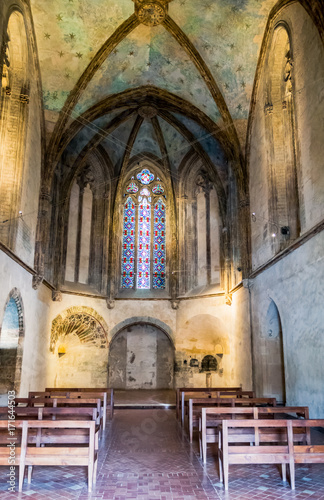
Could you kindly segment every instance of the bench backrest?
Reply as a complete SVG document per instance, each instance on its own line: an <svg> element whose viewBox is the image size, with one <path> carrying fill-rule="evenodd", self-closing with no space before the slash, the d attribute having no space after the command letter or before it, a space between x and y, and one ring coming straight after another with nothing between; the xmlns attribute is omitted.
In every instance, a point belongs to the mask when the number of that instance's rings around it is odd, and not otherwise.
<svg viewBox="0 0 324 500"><path fill-rule="evenodd" d="M29 407L23 407L17 406L19 407L15 407L15 417L18 419L39 419L39 420L51 418L55 420L56 418L61 419L63 418L73 420L79 419L83 419L98 420L99 416L98 407ZM4 411L0 411L0 419L7 419Z"/></svg>

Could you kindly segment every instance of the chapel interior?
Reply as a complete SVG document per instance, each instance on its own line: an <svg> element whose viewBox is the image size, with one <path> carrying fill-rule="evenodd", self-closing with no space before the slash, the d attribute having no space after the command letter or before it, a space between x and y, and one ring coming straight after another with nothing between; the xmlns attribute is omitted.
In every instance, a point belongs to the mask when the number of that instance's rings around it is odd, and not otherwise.
<svg viewBox="0 0 324 500"><path fill-rule="evenodd" d="M324 0L51 0L1 0L0 5L0 277L0 402L4 402L9 390L21 397L48 387L112 387L116 391L170 391L180 387L243 387L261 397L276 398L279 404L308 406L312 419L324 417Z"/></svg>

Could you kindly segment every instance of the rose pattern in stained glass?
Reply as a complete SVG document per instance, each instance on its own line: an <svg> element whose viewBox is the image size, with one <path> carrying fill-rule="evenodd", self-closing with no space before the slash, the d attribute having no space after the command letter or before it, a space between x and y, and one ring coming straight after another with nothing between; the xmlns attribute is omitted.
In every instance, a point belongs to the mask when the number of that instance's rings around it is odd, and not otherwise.
<svg viewBox="0 0 324 500"><path fill-rule="evenodd" d="M134 288L134 281L135 276L134 272L135 262L135 219L136 215L135 204L133 200L129 197L126 201L124 208L123 234L122 257L122 282L121 284L122 288Z"/></svg>
<svg viewBox="0 0 324 500"><path fill-rule="evenodd" d="M150 289L150 253L151 231L151 206L147 199L144 197L138 208L138 216L139 220L138 225L138 245L137 268L137 289Z"/></svg>
<svg viewBox="0 0 324 500"><path fill-rule="evenodd" d="M153 239L153 289L165 289L165 263L166 259L165 238L165 205L161 198L154 205L154 216Z"/></svg>
<svg viewBox="0 0 324 500"><path fill-rule="evenodd" d="M131 194L134 194L138 192L138 188L135 182L131 182L126 189L127 192Z"/></svg>
<svg viewBox="0 0 324 500"><path fill-rule="evenodd" d="M152 190L153 194L159 195L164 193L164 189L161 184L158 184L154 186Z"/></svg>
<svg viewBox="0 0 324 500"><path fill-rule="evenodd" d="M154 179L154 174L152 173L147 169L143 169L140 173L137 174L137 178L143 185L147 185L151 183Z"/></svg>

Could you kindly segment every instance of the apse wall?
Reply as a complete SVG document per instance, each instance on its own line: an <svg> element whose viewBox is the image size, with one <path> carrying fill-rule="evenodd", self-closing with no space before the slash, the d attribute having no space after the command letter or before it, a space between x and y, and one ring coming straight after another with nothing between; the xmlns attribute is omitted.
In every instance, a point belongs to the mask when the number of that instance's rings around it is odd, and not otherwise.
<svg viewBox="0 0 324 500"><path fill-rule="evenodd" d="M147 336L146 325L150 325L166 334L174 349L174 387L183 386L206 386L206 372L211 374L210 382L215 386L236 386L241 384L251 390L252 378L250 330L248 308L248 291L242 288L233 294L232 306L226 305L224 296L188 300L184 300L177 304L178 309L173 309L170 300L116 300L113 309L107 309L106 300L62 293L62 302L52 302L50 308L50 324L63 313L72 309L74 312L83 309L95 311L99 321L104 322L109 346L114 338L122 331L132 332L131 325L143 325L143 338ZM58 385L59 373L68 359L70 363L69 368L70 375L64 385L106 386L108 382L108 369L109 347L105 346L94 347L74 344L77 348L77 356L73 356L73 344L62 336L59 342L61 346L61 353L57 346L51 351L47 348L47 363L46 384L52 386ZM203 361L206 356L216 358L216 367L211 365L203 368ZM46 345L49 346L51 332L48 328ZM43 389L44 383L40 380L38 388ZM120 364L116 369L126 369ZM150 388L145 383L142 388ZM139 332L137 328L136 335L138 339ZM139 378L144 376L138 372ZM148 348L147 355L151 356ZM64 382L60 377L60 383Z"/></svg>

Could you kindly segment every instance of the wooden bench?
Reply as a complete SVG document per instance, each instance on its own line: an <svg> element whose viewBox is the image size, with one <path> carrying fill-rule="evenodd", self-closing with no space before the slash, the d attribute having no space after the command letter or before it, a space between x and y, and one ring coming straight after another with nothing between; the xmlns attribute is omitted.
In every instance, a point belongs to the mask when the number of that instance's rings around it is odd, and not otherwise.
<svg viewBox="0 0 324 500"><path fill-rule="evenodd" d="M191 388L185 387L177 388L176 391L176 418L180 420L181 412L181 393L184 392L190 392L194 393L205 392L209 393L212 391L241 391L242 387L240 386L238 387L230 387L226 388L222 387L210 388Z"/></svg>
<svg viewBox="0 0 324 500"><path fill-rule="evenodd" d="M107 407L108 415L109 413L111 419L113 418L114 408L114 389L112 388L101 388L95 387L97 388L45 388L46 393L47 392L65 391L76 392L89 392L93 393L97 391L103 392L103 391L107 393Z"/></svg>
<svg viewBox="0 0 324 500"><path fill-rule="evenodd" d="M225 490L228 490L229 465L236 464L281 464L282 468L282 477L285 482L286 478L286 465L289 464L290 479L291 489L295 490L295 463L300 463L304 464L313 463L324 463L324 445L304 444L294 444L298 442L301 431L305 436L312 427L324 427L324 419L318 420L296 420L290 419L268 420L253 420L223 420L219 427L219 448L218 452L220 481L224 482ZM254 437L252 446L238 445L232 442L232 436L230 431L234 429L234 433L241 429L251 429ZM262 436L263 442L259 441ZM295 436L297 431L297 439Z"/></svg>
<svg viewBox="0 0 324 500"><path fill-rule="evenodd" d="M68 391L62 390L64 391L56 391L52 392L46 391L35 391L29 392L29 398L57 398L80 399L101 399L101 417L103 424L103 431L106 427L107 413L107 392L103 391L90 392Z"/></svg>
<svg viewBox="0 0 324 500"><path fill-rule="evenodd" d="M223 399L229 398L229 399L233 398L237 398L243 401L250 400L254 395L254 391L244 391L240 389L239 391L226 390L226 391L213 390L209 391L204 390L199 392L199 397L210 398L225 398ZM188 410L187 409L189 399L196 395L190 391L183 391L180 393L181 401L181 425L184 426L185 415Z"/></svg>
<svg viewBox="0 0 324 500"><path fill-rule="evenodd" d="M20 420L82 420L94 420L96 424L95 438L96 450L99 446L100 422L98 407L41 407L19 406L15 408L15 419ZM76 440L79 444L83 444L87 442L84 437L87 435L87 430L78 429L78 432L64 429L59 431L59 435L63 444L70 433L75 434ZM7 408L0 407L0 420L8 420L8 412Z"/></svg>
<svg viewBox="0 0 324 500"><path fill-rule="evenodd" d="M213 406L217 407L224 406L229 406L234 407L238 406L247 407L255 406L264 405L276 406L276 398L207 398L194 398L192 399L190 398L187 403L186 407L188 416L188 427L189 437L190 443L192 443L193 435L193 431L194 427L198 427L200 417L202 408L208 406L208 407Z"/></svg>
<svg viewBox="0 0 324 500"><path fill-rule="evenodd" d="M28 466L28 483L31 482L32 467L37 465L52 466L88 466L88 491L91 492L96 480L96 476L98 452L96 446L96 425L94 421L69 420L65 421L27 420L16 420L11 424L15 427L14 436L10 437L8 430L8 420L0 420L0 465L19 467L19 491L22 491L25 467ZM8 446L8 437L14 441L12 447ZM14 457L14 462L8 460ZM87 431L81 433L78 431Z"/></svg>
<svg viewBox="0 0 324 500"><path fill-rule="evenodd" d="M100 427L100 431L103 427L103 420L101 414L101 398L96 398L98 399L92 398L86 399L84 398L81 400L74 398L48 398L35 397L33 398L16 398L15 402L16 404L15 408L30 407L50 407L54 408L56 407L60 408L64 407L69 408L79 408L83 407L88 408L95 408L96 410L97 418L96 422Z"/></svg>
<svg viewBox="0 0 324 500"><path fill-rule="evenodd" d="M88 491L91 492L93 484L96 482L96 477L98 453L95 446L95 430L96 425L94 421L66 420L68 421L36 421L24 420L22 426L22 433L19 472L19 491L22 491L24 475L26 465L28 468L28 484L31 480L32 466L86 466L88 470ZM80 447L80 436L77 430L87 430L87 438L84 445ZM63 431L69 430L71 432L67 435L62 436ZM33 430L41 430L35 436Z"/></svg>
<svg viewBox="0 0 324 500"><path fill-rule="evenodd" d="M200 456L205 464L206 463L207 453L207 443L217 443L219 435L218 430L218 426L226 419L264 419L287 418L288 414L292 418L298 418L309 419L309 407L244 407L235 406L234 408L204 408L200 409L199 424L199 440ZM299 438L307 443L310 443L310 434L308 430L304 436L299 435ZM247 433L245 432L244 440L249 442Z"/></svg>

